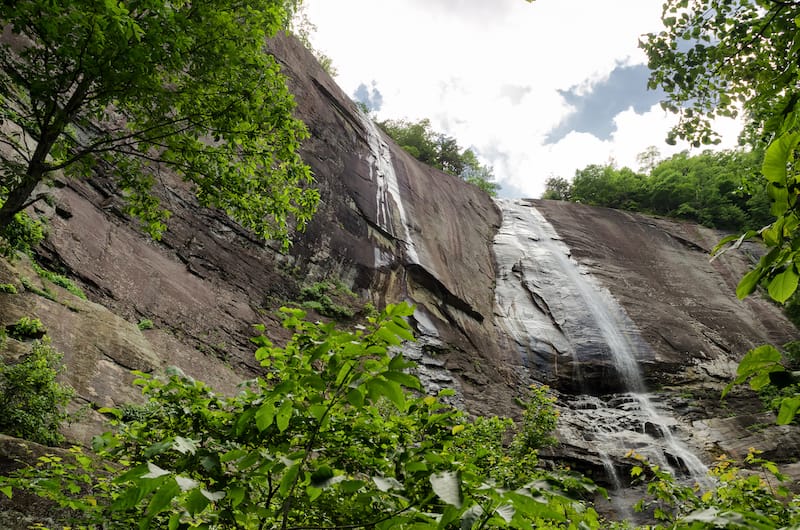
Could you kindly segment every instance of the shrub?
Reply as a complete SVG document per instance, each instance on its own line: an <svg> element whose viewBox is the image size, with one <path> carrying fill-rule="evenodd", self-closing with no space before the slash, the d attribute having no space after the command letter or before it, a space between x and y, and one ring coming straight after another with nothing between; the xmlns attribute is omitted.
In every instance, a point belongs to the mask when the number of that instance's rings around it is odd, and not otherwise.
<svg viewBox="0 0 800 530"><path fill-rule="evenodd" d="M55 445L63 442L64 438L59 431L61 424L69 418L65 408L74 394L73 389L56 381L56 377L62 368L61 362L62 356L50 346L49 341L47 337L35 343L30 353L15 364L6 364L0 360L0 408L3 412L0 416L0 432L46 445Z"/></svg>
<svg viewBox="0 0 800 530"><path fill-rule="evenodd" d="M43 222L33 219L24 212L21 212L16 214L12 222L4 227L0 228L0 254L8 258L12 258L19 252L27 253L33 247L42 241L45 235Z"/></svg>
<svg viewBox="0 0 800 530"><path fill-rule="evenodd" d="M0 284L0 293L15 294L17 294L17 290L15 285L10 283L2 283L4 284Z"/></svg>
<svg viewBox="0 0 800 530"><path fill-rule="evenodd" d="M37 318L32 318L25 316L23 316L14 324L7 327L8 333L11 337L19 340L31 338L42 338L46 332L43 323Z"/></svg>
<svg viewBox="0 0 800 530"><path fill-rule="evenodd" d="M235 397L225 397L175 369L161 378L138 372L135 384L140 385L150 405L99 410L116 418L118 430L95 438L92 446L106 462L91 458L78 447L66 458L41 457L35 466L18 470L13 477L0 477L0 492L10 497L24 489L76 511L72 527L100 528L418 528L535 528L600 527L597 512L563 493L560 477L550 473L546 490L532 482L532 469L510 488L498 486L480 472L487 466L485 449L503 452L502 438L509 425L506 420L479 421L473 428L465 415L422 391L419 380L407 371L412 366L392 347L413 338L407 319L414 311L410 306L389 304L383 314L352 332L339 331L330 323L307 323L301 310L284 308L284 326L294 333L284 348L276 347L263 335L254 338L256 359L265 370L264 375L247 382ZM503 467L510 459L498 458L497 465Z"/></svg>
<svg viewBox="0 0 800 530"><path fill-rule="evenodd" d="M541 448L553 445L556 441L553 433L557 425L559 413L553 406L557 399L548 393L550 387L544 386L531 386L528 401L521 403L525 408L522 423L512 443L511 450L512 455L521 458L530 453L535 453Z"/></svg>
<svg viewBox="0 0 800 530"><path fill-rule="evenodd" d="M323 281L302 287L300 294L300 299L302 307L306 309L312 309L321 315L336 319L348 319L354 317L355 311L346 304L351 303L358 297L343 284L337 281Z"/></svg>
<svg viewBox="0 0 800 530"><path fill-rule="evenodd" d="M154 328L154 324L152 320L148 319L143 319L138 322L137 326L139 330L149 330Z"/></svg>

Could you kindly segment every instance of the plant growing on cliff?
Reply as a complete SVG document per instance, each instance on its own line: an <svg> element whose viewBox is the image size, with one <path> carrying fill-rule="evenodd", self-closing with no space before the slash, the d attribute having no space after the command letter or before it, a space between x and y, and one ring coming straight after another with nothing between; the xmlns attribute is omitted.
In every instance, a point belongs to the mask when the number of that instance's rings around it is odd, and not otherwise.
<svg viewBox="0 0 800 530"><path fill-rule="evenodd" d="M7 364L0 359L0 408L3 412L0 416L0 432L47 445L57 445L65 439L59 432L61 424L69 418L65 408L74 394L73 389L56 381L58 373L62 370L61 355L50 346L48 337L46 337L34 344L30 352L17 363Z"/></svg>
<svg viewBox="0 0 800 530"><path fill-rule="evenodd" d="M38 318L34 318L23 316L18 319L15 323L10 325L6 328L9 335L13 338L20 340L31 338L42 338L46 332L43 324Z"/></svg>
<svg viewBox="0 0 800 530"><path fill-rule="evenodd" d="M472 423L461 413L432 396L422 395L419 380L407 371L411 365L391 347L413 337L405 318L414 312L408 305L390 306L364 329L353 332L337 331L332 324L307 323L301 310L284 309L285 326L295 334L282 349L262 336L256 337L256 357L267 374L247 383L238 396L227 398L174 369L166 379L139 373L138 382L150 404L133 414L114 409L100 409L118 419L118 431L96 438L93 448L114 465L108 466L76 449L66 459L48 456L13 477L0 478L0 492L12 497L17 489L27 489L77 511L76 525L101 525L105 528L339 528L343 527L400 528L561 528L569 524L599 527L598 515L583 502L572 499L559 488L565 481L585 494L595 490L591 483L549 473L546 481L535 482L536 472L531 467L502 475L516 477L503 487L482 473L485 443L503 453L502 437L510 424L499 419ZM510 459L496 454L497 468L511 466Z"/></svg>
<svg viewBox="0 0 800 530"><path fill-rule="evenodd" d="M136 215L155 238L162 233L169 213L151 191L163 171L171 170L193 184L202 205L220 208L259 236L287 241L293 218L297 228L303 228L316 206L319 193L305 187L313 180L297 153L299 142L308 135L302 123L291 116L294 104L276 60L264 50L265 39L287 26L290 13L298 2L287 0L251 0L239 4L219 0L127 2L21 0L3 4L0 23L6 30L0 45L0 119L5 123L0 133L0 189L5 190L0 215L0 227L10 227L16 214L39 197L31 197L37 184L49 182L60 169L72 177L88 177L96 172L112 176L125 195L129 213Z"/></svg>

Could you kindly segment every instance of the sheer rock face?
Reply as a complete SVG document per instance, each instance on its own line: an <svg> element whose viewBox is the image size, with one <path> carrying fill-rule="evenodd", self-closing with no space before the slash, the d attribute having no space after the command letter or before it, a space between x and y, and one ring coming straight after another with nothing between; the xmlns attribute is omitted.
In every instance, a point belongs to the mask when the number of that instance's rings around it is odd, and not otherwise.
<svg viewBox="0 0 800 530"><path fill-rule="evenodd" d="M298 42L282 36L269 43L289 79L298 104L297 113L312 133L301 153L311 167L322 196L319 211L305 233L297 236L288 256L251 237L221 213L199 207L186 183L165 175L157 191L173 214L162 242L151 242L124 213L117 189L101 175L86 182L63 182L54 192L55 208L37 202L40 214L50 219L50 235L41 253L82 285L91 302L80 302L64 291L54 303L29 292L0 295L0 325L7 326L24 314L41 318L68 363L66 377L84 399L105 407L137 399L126 375L130 368L157 371L171 364L223 391L233 391L236 382L257 372L249 340L254 322L266 324L268 334L277 341L286 336L273 312L282 305L300 301L300 288L326 278L340 279L365 302L378 305L405 300L418 304L413 322L422 338L412 353L432 387L457 385L464 404L475 413L515 414L514 401L532 381L546 382L565 393L576 392L576 368L598 383L596 394L616 391L603 355L569 361L571 346L552 341L551 348L531 347L498 322L505 310L496 306L495 287L501 274L517 275L513 262L505 269L495 252L496 235L504 221L497 205L475 187L419 163L373 127ZM739 357L750 347L765 342L781 344L796 336L777 308L756 296L740 303L732 292L748 265L748 253L730 253L710 264L707 253L720 234L691 225L574 204L532 201L582 267L618 301L648 351L639 359L647 387L664 387L685 423L714 416L721 386L728 381ZM561 452L575 460L591 448L591 440L565 440ZM568 304L557 307L559 284L550 285L549 312L568 320L574 315ZM0 270L0 282L19 282L19 276L36 274L10 265ZM139 330L135 324L142 319L153 320L154 330ZM708 443L720 446L717 435L709 434ZM591 337L579 349L594 350ZM581 322L564 324L565 328L581 329ZM524 271L533 282L535 270Z"/></svg>
<svg viewBox="0 0 800 530"><path fill-rule="evenodd" d="M533 201L534 205L549 221L570 249L572 257L605 286L633 320L654 354L651 359L643 359L645 376L651 386L675 385L712 380L729 380L732 366L748 349L763 343L782 344L797 338L797 332L778 307L756 293L742 302L735 297L735 285L749 269L759 249L746 245L742 251L726 253L710 262L710 251L724 234L697 225L613 210L552 201Z"/></svg>

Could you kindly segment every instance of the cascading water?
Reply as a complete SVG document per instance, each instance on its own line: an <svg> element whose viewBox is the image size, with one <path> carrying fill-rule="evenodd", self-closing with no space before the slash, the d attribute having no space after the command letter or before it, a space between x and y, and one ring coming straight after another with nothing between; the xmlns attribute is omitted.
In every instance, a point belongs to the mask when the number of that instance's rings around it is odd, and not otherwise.
<svg viewBox="0 0 800 530"><path fill-rule="evenodd" d="M409 263L419 264L419 259L414 242L411 235L408 222L390 152L388 145L383 139L375 123L367 116L362 114L361 119L367 134L367 138L370 149L370 157L368 161L370 170L370 179L376 183L376 223L385 231L403 242L405 246L405 255ZM392 213L392 205L390 201L394 202L394 206L402 232L398 233ZM376 249L376 267L380 266L384 259Z"/></svg>
<svg viewBox="0 0 800 530"><path fill-rule="evenodd" d="M707 467L672 431L679 423L658 410L645 388L637 356L650 354L648 346L639 336L635 326L609 292L601 286L576 262L570 258L570 252L552 227L536 209L523 201L497 201L503 213L503 223L493 243L498 263L496 302L497 322L515 342L523 363L531 369L554 371L559 378L571 380L573 398L563 403L567 412L562 418L561 437L580 439L585 447L596 452L596 458L605 470L609 484L618 488L622 483L613 459L621 459L628 450L633 450L676 475L687 475L693 481L704 482L708 480ZM588 364L595 368L593 373L588 373Z"/></svg>

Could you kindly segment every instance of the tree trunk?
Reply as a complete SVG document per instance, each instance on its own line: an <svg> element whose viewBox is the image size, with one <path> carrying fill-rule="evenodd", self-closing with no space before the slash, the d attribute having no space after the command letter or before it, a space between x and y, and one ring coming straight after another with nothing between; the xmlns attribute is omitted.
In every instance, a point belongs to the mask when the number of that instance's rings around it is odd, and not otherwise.
<svg viewBox="0 0 800 530"><path fill-rule="evenodd" d="M28 199L31 195L36 186L41 180L44 173L43 168L30 167L22 183L10 191L5 201L0 209L0 234L12 222L15 215L24 208Z"/></svg>

